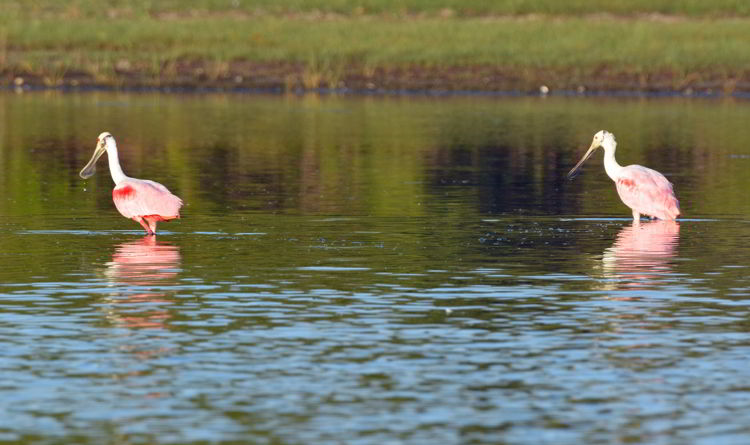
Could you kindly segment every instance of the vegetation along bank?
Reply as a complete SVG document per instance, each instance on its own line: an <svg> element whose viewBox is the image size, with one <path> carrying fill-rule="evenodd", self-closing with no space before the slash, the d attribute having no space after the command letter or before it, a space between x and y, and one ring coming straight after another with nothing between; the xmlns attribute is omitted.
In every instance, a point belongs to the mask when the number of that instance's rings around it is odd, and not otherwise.
<svg viewBox="0 0 750 445"><path fill-rule="evenodd" d="M750 92L750 3L738 1L659 0L620 2L600 0L511 0L500 2L488 0L278 0L219 0L109 1L81 0L68 2L0 0L0 80L9 87L110 87L253 88L295 91L327 89L365 91L553 91L629 91L731 94Z"/></svg>

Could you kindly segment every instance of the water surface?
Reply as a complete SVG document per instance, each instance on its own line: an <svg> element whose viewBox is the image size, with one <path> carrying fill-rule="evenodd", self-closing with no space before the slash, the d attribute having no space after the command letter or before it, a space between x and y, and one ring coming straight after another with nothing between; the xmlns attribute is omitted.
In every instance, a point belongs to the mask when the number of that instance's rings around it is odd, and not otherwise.
<svg viewBox="0 0 750 445"><path fill-rule="evenodd" d="M0 286L0 441L15 443L551 443L746 443L750 437L748 238L750 234L750 102L684 99L337 97L33 93L0 95ZM686 219L633 225L596 155L572 183L564 177L600 128L617 135L621 164L640 163L662 171L674 183ZM159 236L150 238L113 208L107 164L101 159L97 175L85 182L76 175L93 151L97 134L107 130L117 138L125 173L162 182L185 201L182 220L160 224Z"/></svg>

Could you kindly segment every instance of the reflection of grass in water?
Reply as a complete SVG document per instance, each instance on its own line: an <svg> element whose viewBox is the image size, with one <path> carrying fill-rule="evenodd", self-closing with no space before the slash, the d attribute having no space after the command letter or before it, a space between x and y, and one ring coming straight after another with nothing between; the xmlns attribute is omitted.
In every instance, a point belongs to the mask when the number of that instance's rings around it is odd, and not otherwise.
<svg viewBox="0 0 750 445"><path fill-rule="evenodd" d="M5 110L7 132L0 142L1 183L4 199L0 201L0 216L43 215L62 211L81 218L108 218L108 228L128 230L132 223L121 218L111 203L112 184L106 165L100 163L98 174L86 182L78 179L78 172L91 155L97 133L111 130L119 142L123 167L128 175L156 180L168 186L187 203L185 220L168 227L178 231L194 215L238 209L315 214L394 216L422 216L430 213L429 202L442 199L462 204L458 212L494 211L523 192L523 201L516 206L533 214L559 210L569 215L629 216L601 165L601 153L589 162L583 174L572 183L563 178L588 145L595 130L608 129L618 137L618 160L624 165L637 163L661 170L673 182L687 217L721 214L750 211L746 194L750 179L742 170L746 164L734 156L748 154L750 107L734 102L673 100L631 101L580 99L493 99L471 98L440 100L412 97L396 99L318 97L314 95L278 97L217 95L195 96L100 94L71 95L49 93L21 95L0 95L0 111ZM70 228L89 228L92 224L84 219ZM587 198L574 203L576 192L588 192ZM507 199L491 194L492 190L502 190Z"/></svg>
<svg viewBox="0 0 750 445"><path fill-rule="evenodd" d="M351 3L332 0L307 3L289 1L278 4L265 1L221 7L232 3L209 0L194 0L180 9L175 2L156 3L147 7L140 3L101 9L98 3L83 1L64 7L43 2L35 8L13 8L1 22L0 42L5 41L2 52L8 66L19 71L29 70L57 82L61 72L82 71L100 80L118 77L118 66L144 74L157 82L171 82L178 78L177 62L198 60L205 64L199 70L212 80L228 73L230 61L291 62L304 65L300 79L286 79L288 87L298 83L307 88L336 87L345 73L369 76L376 67L387 68L405 67L496 66L508 68L522 78L533 79L546 70L557 70L559 74L548 73L546 80L575 81L593 77L605 69L632 74L667 71L684 80L690 72L705 71L728 78L744 69L744 61L750 59L750 48L747 43L748 18L683 18L640 20L602 16L473 17L468 13L578 13L587 8L589 12L639 13L646 12L700 14L750 13L750 7L742 2L628 2L628 6L597 0L570 2L490 2L485 0L472 2L411 0L408 5L393 1L356 3L368 11L393 15L356 15ZM403 11L432 11L447 7L454 8L461 14L443 17L438 14L402 15ZM281 15L272 13L233 14L238 8L247 12L263 8L270 11L308 11L304 14ZM344 12L331 18L314 10ZM214 12L192 15L190 7Z"/></svg>

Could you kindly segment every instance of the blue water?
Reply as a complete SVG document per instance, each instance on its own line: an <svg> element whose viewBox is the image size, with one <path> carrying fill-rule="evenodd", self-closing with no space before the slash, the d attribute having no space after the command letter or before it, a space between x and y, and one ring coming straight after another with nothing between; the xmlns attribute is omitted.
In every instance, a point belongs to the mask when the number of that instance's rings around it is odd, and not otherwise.
<svg viewBox="0 0 750 445"><path fill-rule="evenodd" d="M92 93L0 95L0 109L8 125L0 137L0 407L0 441L15 443L526 443L533 444L624 443L746 443L750 438L749 246L750 206L746 198L750 106L745 102L570 98L375 98L145 95ZM620 163L642 163L666 173L674 184L686 218L676 223L654 221L634 226L596 156L573 183L563 178L599 129L606 127L618 135ZM145 237L139 225L118 215L111 201L111 181L102 160L96 177L84 182L76 175L93 151L96 135L105 130L116 135L125 173L160 181L185 200L182 220L160 224L158 237Z"/></svg>

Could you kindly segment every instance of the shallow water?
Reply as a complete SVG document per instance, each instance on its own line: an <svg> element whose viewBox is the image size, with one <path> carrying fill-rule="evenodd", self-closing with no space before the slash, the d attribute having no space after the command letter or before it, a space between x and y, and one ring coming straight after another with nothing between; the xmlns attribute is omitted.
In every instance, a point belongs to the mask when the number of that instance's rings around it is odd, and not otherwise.
<svg viewBox="0 0 750 445"><path fill-rule="evenodd" d="M0 343L0 441L22 443L573 443L746 443L750 437L750 331L748 262L750 227L750 102L670 99L335 97L35 93L0 95ZM675 185L686 218L677 223L654 221L634 227L596 155L572 183L564 176L602 127L618 136L620 163L642 163L665 173ZM117 138L125 173L162 182L186 201L182 220L160 224L158 237L144 237L138 225L119 216L111 201L111 180L103 159L95 176L86 182L76 175L92 154L97 134L107 129Z"/></svg>

